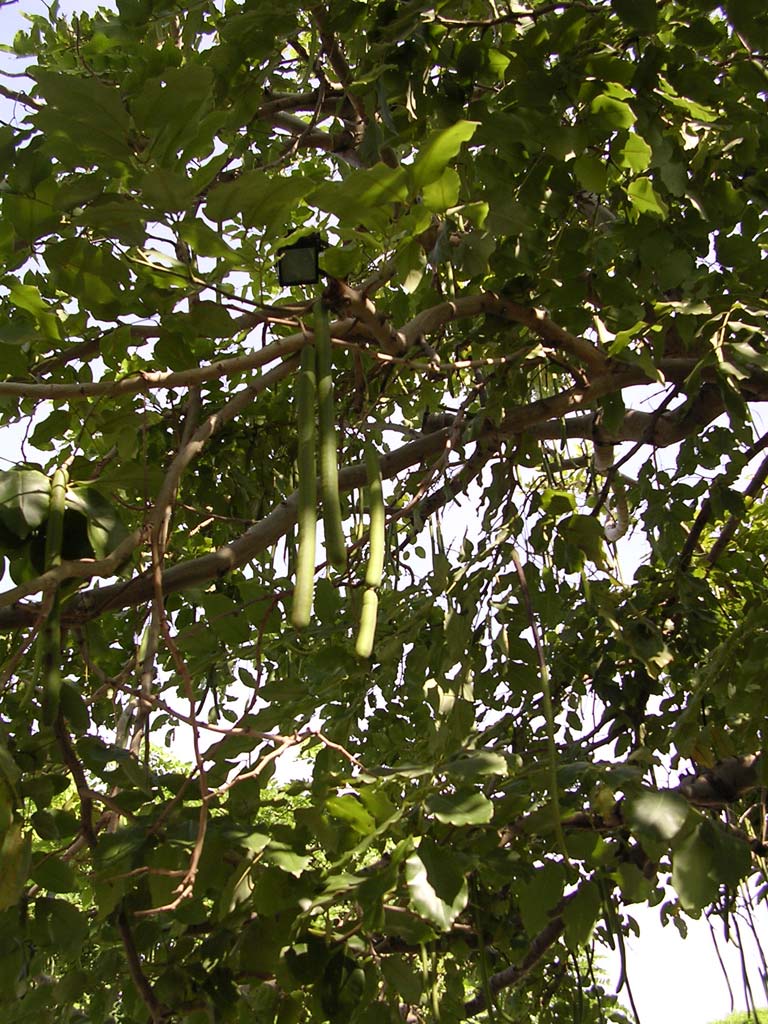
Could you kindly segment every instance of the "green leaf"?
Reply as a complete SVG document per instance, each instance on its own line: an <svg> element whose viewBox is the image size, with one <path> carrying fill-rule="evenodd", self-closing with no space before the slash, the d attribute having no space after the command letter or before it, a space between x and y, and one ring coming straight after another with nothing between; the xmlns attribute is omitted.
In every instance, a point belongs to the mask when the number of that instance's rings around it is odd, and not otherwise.
<svg viewBox="0 0 768 1024"><path fill-rule="evenodd" d="M658 14L656 0L611 0L611 7L621 20L631 28L635 29L644 34L651 34L656 30Z"/></svg>
<svg viewBox="0 0 768 1024"><path fill-rule="evenodd" d="M139 129L147 136L149 154L161 163L175 162L177 153L196 139L202 119L211 108L214 88L212 68L198 62L175 68L168 66L160 76L146 80L140 93L131 103L131 111Z"/></svg>
<svg viewBox="0 0 768 1024"><path fill-rule="evenodd" d="M627 798L624 803L624 816L627 824L639 838L669 844L679 835L686 823L690 810L688 802L677 793L645 790Z"/></svg>
<svg viewBox="0 0 768 1024"><path fill-rule="evenodd" d="M342 182L329 182L321 186L309 195L308 200L311 204L338 217L342 225L371 222L376 223L391 216L391 209L387 209L388 204L406 199L408 192L408 171L401 167L392 168L380 162L369 169L354 171Z"/></svg>
<svg viewBox="0 0 768 1024"><path fill-rule="evenodd" d="M556 490L547 487L541 495L541 500L542 508L552 516L555 517L565 514L575 512L576 508L576 500L574 495L570 491Z"/></svg>
<svg viewBox="0 0 768 1024"><path fill-rule="evenodd" d="M463 789L449 795L434 794L425 801L425 809L443 823L457 826L486 824L492 820L493 814L493 804L481 791L473 789Z"/></svg>
<svg viewBox="0 0 768 1024"><path fill-rule="evenodd" d="M622 142L618 142L610 148L612 157L619 166L637 173L647 169L651 162L652 150L649 144L639 135L631 132Z"/></svg>
<svg viewBox="0 0 768 1024"><path fill-rule="evenodd" d="M349 823L360 835L368 835L376 828L375 820L355 796L349 794L337 797L330 797L326 802L327 811L334 817Z"/></svg>
<svg viewBox="0 0 768 1024"><path fill-rule="evenodd" d="M520 908L523 924L528 935L534 937L549 921L549 912L556 907L562 896L565 878L562 864L547 862L536 870L531 880L523 885L519 898Z"/></svg>
<svg viewBox="0 0 768 1024"><path fill-rule="evenodd" d="M180 211L185 210L192 204L196 194L196 183L184 174L165 167L153 167L144 176L141 184L142 198L146 203L150 204L160 211Z"/></svg>
<svg viewBox="0 0 768 1024"><path fill-rule="evenodd" d="M262 172L250 171L244 173L234 181L215 186L208 195L205 212L208 219L218 222L226 222L242 217L243 223L250 227L263 227L270 235L278 234L293 221L296 209L312 187L312 182L297 175L286 177L270 176Z"/></svg>
<svg viewBox="0 0 768 1024"><path fill-rule="evenodd" d="M146 209L133 199L126 197L118 197L110 199L105 197L90 203L86 208L73 211L72 218L78 225L89 228L98 235L110 235L124 244L130 246L139 246L144 244L148 231L147 220L149 215Z"/></svg>
<svg viewBox="0 0 768 1024"><path fill-rule="evenodd" d="M46 101L46 105L35 117L38 128L44 133L47 145L56 155L77 165L77 153L82 159L109 158L129 162L133 155L128 140L131 124L127 109L117 88L100 81L98 77L62 73L37 67L34 72L40 96Z"/></svg>
<svg viewBox="0 0 768 1024"><path fill-rule="evenodd" d="M72 958L77 955L88 937L89 923L87 915L71 903L64 900L54 899L46 902L45 914L53 948L58 952Z"/></svg>
<svg viewBox="0 0 768 1024"><path fill-rule="evenodd" d="M461 184L459 175L454 169L448 166L438 178L425 186L423 190L423 204L427 209L436 213L442 213L457 204Z"/></svg>
<svg viewBox="0 0 768 1024"><path fill-rule="evenodd" d="M8 470L0 472L0 522L17 537L24 539L44 522L47 516L50 502L50 478L36 470Z"/></svg>
<svg viewBox="0 0 768 1024"><path fill-rule="evenodd" d="M569 949L574 950L589 943L596 923L602 908L602 901L599 888L594 882L589 881L582 884L577 891L567 902L563 912L563 919L565 923L565 938Z"/></svg>
<svg viewBox="0 0 768 1024"><path fill-rule="evenodd" d="M643 176L634 180L627 189L627 195L636 212L666 219L670 210L656 192L650 179Z"/></svg>
<svg viewBox="0 0 768 1024"><path fill-rule="evenodd" d="M432 132L420 150L413 163L408 169L411 185L417 191L440 178L448 164L458 153L463 143L470 140L478 127L478 122L460 121L450 127Z"/></svg>
<svg viewBox="0 0 768 1024"><path fill-rule="evenodd" d="M31 817L30 822L34 828L37 835L42 839L52 841L70 837L76 834L80 826L78 818L68 810L57 808L36 811Z"/></svg>
<svg viewBox="0 0 768 1024"><path fill-rule="evenodd" d="M407 958L398 956L386 956L382 963L382 971L389 989L400 997L399 1001L410 1004L418 1004L423 990L423 979L421 974Z"/></svg>
<svg viewBox="0 0 768 1024"><path fill-rule="evenodd" d="M60 893L77 891L78 885L75 873L71 865L58 857L49 855L43 855L33 863L30 873L33 880L43 888L49 891Z"/></svg>
<svg viewBox="0 0 768 1024"><path fill-rule="evenodd" d="M219 918L224 918L251 898L254 887L252 877L253 857L244 857L231 873L220 894L218 903L219 913Z"/></svg>
<svg viewBox="0 0 768 1024"><path fill-rule="evenodd" d="M567 542L580 550L593 562L599 566L603 566L604 552L603 546L605 538L603 527L596 517L580 514L575 514L567 517L557 524L557 530Z"/></svg>
<svg viewBox="0 0 768 1024"><path fill-rule="evenodd" d="M595 121L603 128L610 131L629 128L636 122L636 117L631 107L625 102L607 94L600 94L590 103L590 110Z"/></svg>
<svg viewBox="0 0 768 1024"><path fill-rule="evenodd" d="M479 776L496 775L506 776L510 770L506 758L492 750L480 749L461 753L447 764L447 769L451 775L471 780Z"/></svg>
<svg viewBox="0 0 768 1024"><path fill-rule="evenodd" d="M81 513L87 520L88 537L96 558L105 558L127 535L127 531L114 508L95 487L71 487L67 494L66 506Z"/></svg>
<svg viewBox="0 0 768 1024"><path fill-rule="evenodd" d="M21 897L27 880L31 856L31 834L23 832L20 822L14 822L3 835L0 845L0 911L16 905Z"/></svg>
<svg viewBox="0 0 768 1024"><path fill-rule="evenodd" d="M30 196L7 194L2 197L2 211L3 221L12 227L19 241L23 243L30 243L56 229L60 223L61 215L50 203Z"/></svg>
<svg viewBox="0 0 768 1024"><path fill-rule="evenodd" d="M703 909L715 899L722 885L735 888L751 869L751 855L749 845L744 838L727 831L718 824L704 818L691 833L684 838L673 852L672 861L672 882L685 909L694 911Z"/></svg>
<svg viewBox="0 0 768 1024"><path fill-rule="evenodd" d="M286 844L273 839L264 851L263 857L265 861L298 878L311 864L312 860L311 856L301 854Z"/></svg>
<svg viewBox="0 0 768 1024"><path fill-rule="evenodd" d="M10 301L19 308L24 309L31 313L37 322L42 333L48 338L54 340L60 339L61 335L60 323L48 304L43 300L38 288L34 286L15 283L11 285L9 296Z"/></svg>
<svg viewBox="0 0 768 1024"><path fill-rule="evenodd" d="M607 186L608 170L604 161L593 156L586 154L575 160L573 166L574 173L578 181L583 188L591 192L600 193L604 192Z"/></svg>
<svg viewBox="0 0 768 1024"><path fill-rule="evenodd" d="M443 931L448 931L466 905L468 898L468 888L463 871L454 855L448 850L441 850L424 838L419 848L408 856L405 865L405 872L411 904L416 911Z"/></svg>
<svg viewBox="0 0 768 1024"><path fill-rule="evenodd" d="M0 740L0 787L11 794L15 794L17 784L20 778L21 772L17 764L4 744Z"/></svg>
<svg viewBox="0 0 768 1024"><path fill-rule="evenodd" d="M46 247L46 260L51 269L53 282L68 294L81 300L84 305L98 311L115 303L130 283L130 276L126 265L115 257L107 246L95 244L83 238L69 238L50 244Z"/></svg>
<svg viewBox="0 0 768 1024"><path fill-rule="evenodd" d="M187 220L179 228L180 237L189 244L192 250L196 255L216 258L223 258L234 264L239 264L242 260L242 255L228 245L220 233L214 230L200 220Z"/></svg>
<svg viewBox="0 0 768 1024"><path fill-rule="evenodd" d="M720 880L716 871L713 848L703 824L702 822L687 836L673 853L672 862L672 884L677 892L682 906L687 910L697 911L702 909L715 899L720 887Z"/></svg>

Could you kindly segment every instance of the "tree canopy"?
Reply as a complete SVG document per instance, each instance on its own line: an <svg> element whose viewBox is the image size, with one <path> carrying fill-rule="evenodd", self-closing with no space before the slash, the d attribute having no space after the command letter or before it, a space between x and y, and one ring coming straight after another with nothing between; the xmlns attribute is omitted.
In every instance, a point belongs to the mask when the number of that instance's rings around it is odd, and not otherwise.
<svg viewBox="0 0 768 1024"><path fill-rule="evenodd" d="M755 410L768 396L766 267L768 16L757 0L562 0L393 0L304 4L294 0L117 0L116 8L78 17L32 16L12 49L31 59L27 77L0 84L15 113L0 129L0 423L24 433L23 460L0 471L0 547L7 571L0 600L0 1015L5 1022L449 1022L478 1017L551 1022L625 1020L603 989L591 952L594 937L622 949L635 904L649 903L684 931L687 915L733 914L766 892L762 752L768 715L766 582L768 441ZM309 780L274 785L276 761L300 750ZM162 750L183 734L192 764L176 764ZM317 243L321 281L309 283Z"/></svg>

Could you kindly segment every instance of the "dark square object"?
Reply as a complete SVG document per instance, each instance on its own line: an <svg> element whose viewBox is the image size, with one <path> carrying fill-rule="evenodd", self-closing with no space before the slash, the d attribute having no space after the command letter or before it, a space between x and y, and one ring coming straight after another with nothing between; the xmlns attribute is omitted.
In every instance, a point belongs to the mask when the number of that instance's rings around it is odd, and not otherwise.
<svg viewBox="0 0 768 1024"><path fill-rule="evenodd" d="M319 279L319 254L321 247L321 240L319 235L315 233L301 238L295 243L279 250L278 261L278 278L281 286L286 287L317 283Z"/></svg>

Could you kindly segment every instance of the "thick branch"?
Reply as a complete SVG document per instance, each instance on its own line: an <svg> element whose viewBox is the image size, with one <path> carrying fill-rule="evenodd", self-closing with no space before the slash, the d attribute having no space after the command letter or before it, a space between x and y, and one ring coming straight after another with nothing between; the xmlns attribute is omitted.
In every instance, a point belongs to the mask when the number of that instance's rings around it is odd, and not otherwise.
<svg viewBox="0 0 768 1024"><path fill-rule="evenodd" d="M541 310L521 305L489 292L476 295L463 296L421 312L401 329L410 347L421 335L430 334L454 320L485 314L525 326L549 345L574 357L584 364L591 373L598 375L606 373L610 364L602 351L586 339L575 336L554 322Z"/></svg>
<svg viewBox="0 0 768 1024"><path fill-rule="evenodd" d="M338 156L354 167L363 167L362 162L355 151L356 139L346 130L336 134L331 134L313 127L299 118L287 113L276 113L268 119L273 126L284 129L297 138L297 148L318 149Z"/></svg>
<svg viewBox="0 0 768 1024"><path fill-rule="evenodd" d="M223 575L245 564L262 551L274 544L295 525L298 498L296 491L271 513L235 540L208 555L174 566L163 572L163 593L176 592ZM633 383L642 383L644 379L638 370L615 376L605 376L587 388L574 388L553 397L536 401L509 413L501 430L492 428L474 440L495 443L510 435L524 432L527 427L556 416L563 416L573 409L592 404L605 394ZM127 582L93 590L75 597L68 604L62 620L78 622L88 620L110 610L139 605L153 596L152 576L144 575ZM448 440L454 441L453 428L428 434L381 458L382 475L387 478L395 476L407 468L444 449ZM34 621L37 605L17 606L0 610L0 630ZM340 490L346 491L363 486L367 479L365 465L358 464L341 470L339 477ZM22 587L27 594L41 589L42 577L21 586L4 599L6 605L21 595ZM86 568L73 570L82 563L61 563L73 567L70 575L89 576Z"/></svg>
<svg viewBox="0 0 768 1024"><path fill-rule="evenodd" d="M395 356L401 355L406 351L408 344L403 333L396 330L388 321L385 315L378 312L373 302L363 293L336 279L331 279L326 293L331 306L338 311L343 311L346 316L351 317L365 325L385 353Z"/></svg>
<svg viewBox="0 0 768 1024"><path fill-rule="evenodd" d="M717 388L705 386L693 402L661 414L630 409L625 414L620 426L605 438L608 444L641 441L655 447L665 447L678 443L718 417L724 410L722 399ZM542 440L558 440L565 438L592 440L594 421L593 412L576 414L562 421L550 422L534 426L531 430L532 435ZM693 361L687 370L693 369Z"/></svg>
<svg viewBox="0 0 768 1024"><path fill-rule="evenodd" d="M163 572L163 593L172 593L221 576L247 563L257 554L273 545L296 524L298 497L295 492L269 514L232 542L207 555L172 566ZM126 582L92 590L74 597L67 604L62 616L68 622L89 620L107 611L139 605L153 596L153 582L150 575L143 575ZM390 478L442 449L449 432L444 431L421 438L381 458L382 474ZM0 608L0 630L33 623L40 609L37 604ZM340 470L339 485L344 492L362 486L367 482L366 466L361 463Z"/></svg>
<svg viewBox="0 0 768 1024"><path fill-rule="evenodd" d="M722 808L734 802L747 792L757 787L760 783L761 754L752 754L744 756L727 758L713 768L685 777L676 790L694 805L699 807Z"/></svg>
<svg viewBox="0 0 768 1024"><path fill-rule="evenodd" d="M272 546L294 526L296 521L297 497L295 492L268 515L239 537L210 554L175 565L164 571L162 585L164 593L177 592L221 576L246 564L260 552ZM607 394L648 381L641 370L629 369L599 377L594 383L583 388L573 388L554 396L521 406L509 412L500 428L491 427L474 435L473 440L492 445L512 436L523 434L553 419L560 420L580 408L590 407ZM140 605L152 597L153 587L151 576L140 576L126 582L92 590L73 597L62 614L62 621L73 622L87 621L107 611ZM449 438L453 438L453 427L425 435L381 458L382 474L389 478L443 450ZM0 630L33 624L40 608L37 604L0 608ZM340 489L347 491L363 486L367 478L364 464L358 464L342 469L339 476ZM26 593L41 589L42 578L24 586L33 588ZM71 575L87 577L90 571L84 567ZM81 563L62 563L73 566Z"/></svg>
<svg viewBox="0 0 768 1024"><path fill-rule="evenodd" d="M114 576L144 538L156 532L172 501L182 475L192 460L200 454L206 444L223 426L251 404L256 396L292 372L296 365L296 356L267 371L207 419L181 449L173 460L164 478L153 513L141 528L133 531L105 558L100 560L73 560L63 561L53 569L0 595L0 608L12 605L24 597L59 585L67 579L90 579Z"/></svg>
<svg viewBox="0 0 768 1024"><path fill-rule="evenodd" d="M268 119L279 113L296 111L300 110L310 112L316 110L320 101L320 108L328 117L335 114L339 101L344 99L343 89L336 89L326 85L324 97L318 89L309 92L292 94L269 94L269 98L261 105L258 112L261 117Z"/></svg>
<svg viewBox="0 0 768 1024"><path fill-rule="evenodd" d="M304 333L297 333L271 343L256 351L203 366L180 371L166 372L159 371L139 373L119 380L77 384L36 384L13 382L0 382L0 396L5 395L42 400L70 400L86 399L97 396L109 397L146 392L157 389L187 388L203 382L232 376L252 370L299 351L308 340ZM334 323L330 328L335 335L344 335L354 326L352 321Z"/></svg>

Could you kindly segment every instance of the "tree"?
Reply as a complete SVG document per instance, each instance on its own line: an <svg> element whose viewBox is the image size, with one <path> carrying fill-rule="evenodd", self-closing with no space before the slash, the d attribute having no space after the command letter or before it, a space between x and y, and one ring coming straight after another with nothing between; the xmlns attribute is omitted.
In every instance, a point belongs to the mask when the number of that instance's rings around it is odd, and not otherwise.
<svg viewBox="0 0 768 1024"><path fill-rule="evenodd" d="M683 930L686 915L735 912L741 892L764 881L765 582L767 457L752 411L768 397L765 290L767 14L756 2L616 0L297 3L119 0L117 13L31 19L14 50L32 57L30 89L2 87L17 116L1 127L1 423L26 429L26 459L0 473L0 542L8 571L0 611L3 646L0 765L0 992L3 1021L453 1021L487 1014L532 1021L621 1020L590 969L592 936L621 945L635 903L659 904ZM319 241L322 284L279 285L277 262L311 264ZM311 770L308 783L270 784L279 755L299 749ZM193 766L182 771L153 756L172 732L188 734ZM616 566L631 537L642 564L628 582Z"/></svg>

